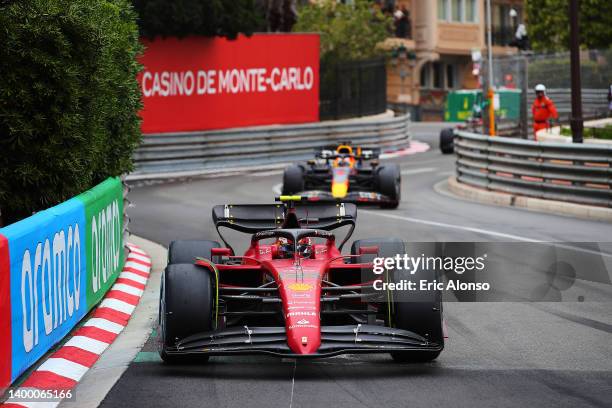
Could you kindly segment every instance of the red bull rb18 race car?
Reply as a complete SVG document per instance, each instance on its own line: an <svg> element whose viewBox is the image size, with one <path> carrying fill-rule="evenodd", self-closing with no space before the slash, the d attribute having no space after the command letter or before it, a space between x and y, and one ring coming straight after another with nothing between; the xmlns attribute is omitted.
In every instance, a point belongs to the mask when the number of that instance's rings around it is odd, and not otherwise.
<svg viewBox="0 0 612 408"><path fill-rule="evenodd" d="M375 280L379 284L412 279L436 279L435 272L428 271L388 270L382 275L373 274L372 262L375 257L392 257L405 251L404 243L398 239L374 239L358 240L352 243L350 254L340 253L355 227L357 206L346 202L333 204L302 202L300 197L282 197L273 205L218 205L213 208L213 219L222 242L198 240L175 241L170 245L168 263L162 277L159 316L159 352L164 362L207 361L210 355L266 354L284 357L324 357L347 353L389 353L397 361L427 361L437 358L444 346L441 293L435 290L423 292L396 292L376 290ZM249 247L242 255L237 255L220 231L226 228L251 235ZM340 241L332 231L345 226L349 227L348 233Z"/></svg>
<svg viewBox="0 0 612 408"><path fill-rule="evenodd" d="M401 173L398 165L393 163L379 163L380 149L355 147L348 143L338 145L327 146L316 150L314 159L287 167L284 172L282 193L286 195L297 194L310 201L336 201L378 205L384 208L397 208L401 198Z"/></svg>

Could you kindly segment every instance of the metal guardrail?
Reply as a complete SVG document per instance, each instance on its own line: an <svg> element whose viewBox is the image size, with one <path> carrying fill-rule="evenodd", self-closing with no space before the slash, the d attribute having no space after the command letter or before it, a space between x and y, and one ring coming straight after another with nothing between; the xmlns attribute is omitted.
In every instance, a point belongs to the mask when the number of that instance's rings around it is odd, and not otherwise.
<svg viewBox="0 0 612 408"><path fill-rule="evenodd" d="M520 195L585 204L612 207L612 146L606 145L547 143L500 137L490 137L456 130L454 144L457 157L457 180L462 183L491 190Z"/></svg>
<svg viewBox="0 0 612 408"><path fill-rule="evenodd" d="M408 126L410 122L409 115L394 117L385 117L369 120L352 120L323 122L293 125L282 125L199 132L145 135L141 145L134 154L135 168L134 175L195 171L215 169L247 167L289 162L311 158L313 148L343 140L349 140L357 144L370 145L390 149L406 147L409 143Z"/></svg>

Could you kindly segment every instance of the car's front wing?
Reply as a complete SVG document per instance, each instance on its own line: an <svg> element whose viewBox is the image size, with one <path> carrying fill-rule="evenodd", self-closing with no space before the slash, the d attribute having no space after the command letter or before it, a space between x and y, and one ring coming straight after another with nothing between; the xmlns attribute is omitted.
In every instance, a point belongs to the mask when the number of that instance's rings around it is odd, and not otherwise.
<svg viewBox="0 0 612 408"><path fill-rule="evenodd" d="M193 335L177 342L175 346L166 348L165 352L170 355L202 354L213 355L254 354L267 354L285 357L302 357L307 358L328 357L340 354L394 352L395 351L439 351L444 346L429 341L425 338L415 333L405 330L374 325L360 325L326 326L321 326L321 345L315 354L296 354L288 347L286 339L286 332L284 327L256 327L242 326Z"/></svg>
<svg viewBox="0 0 612 408"><path fill-rule="evenodd" d="M390 203L393 201L388 196L375 192L369 192L361 191L349 192L344 198L334 198L330 191L318 190L311 190L298 193L296 194L310 201L319 201L340 202L344 202L360 204L381 204Z"/></svg>

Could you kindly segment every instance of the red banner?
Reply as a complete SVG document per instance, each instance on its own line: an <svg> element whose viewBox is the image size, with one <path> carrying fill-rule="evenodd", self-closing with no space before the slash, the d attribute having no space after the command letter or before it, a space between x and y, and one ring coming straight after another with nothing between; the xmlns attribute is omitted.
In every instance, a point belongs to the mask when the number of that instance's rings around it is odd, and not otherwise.
<svg viewBox="0 0 612 408"><path fill-rule="evenodd" d="M315 34L256 34L249 38L242 36L232 41L222 38L209 38L191 37L183 39L170 38L144 42L146 50L141 60L145 68L138 78L143 94L144 108L141 113L143 133L207 130L255 125L297 123L318 121L319 85L319 36Z"/></svg>
<svg viewBox="0 0 612 408"><path fill-rule="evenodd" d="M11 357L12 353L11 344L11 311L10 288L10 264L8 240L4 236L0 235L0 394L10 384L11 376Z"/></svg>

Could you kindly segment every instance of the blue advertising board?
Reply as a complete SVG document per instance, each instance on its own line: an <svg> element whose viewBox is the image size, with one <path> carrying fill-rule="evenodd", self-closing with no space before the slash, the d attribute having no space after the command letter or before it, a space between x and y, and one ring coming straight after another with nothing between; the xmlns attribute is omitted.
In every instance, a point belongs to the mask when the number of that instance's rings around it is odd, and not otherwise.
<svg viewBox="0 0 612 408"><path fill-rule="evenodd" d="M0 234L4 236L8 242L10 263L10 295L12 340L11 383L67 334L87 312L86 287L86 267L85 240L86 232L85 211L82 202L77 199L72 199L19 222L0 229Z"/></svg>

